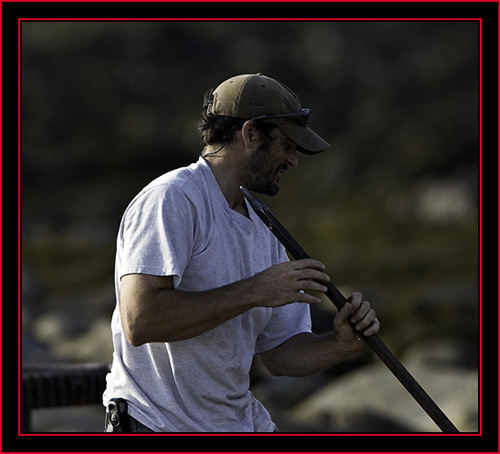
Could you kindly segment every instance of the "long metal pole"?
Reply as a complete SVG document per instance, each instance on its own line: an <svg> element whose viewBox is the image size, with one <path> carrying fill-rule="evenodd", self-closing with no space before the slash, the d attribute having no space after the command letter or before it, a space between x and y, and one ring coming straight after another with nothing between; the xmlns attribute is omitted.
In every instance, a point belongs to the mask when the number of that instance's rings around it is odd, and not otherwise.
<svg viewBox="0 0 500 454"><path fill-rule="evenodd" d="M459 431L419 384L377 335L368 336L364 336L360 333L366 343L378 356L419 404L422 408L444 433L459 433ZM311 258L278 220L268 207L249 191L242 186L240 189L256 213L260 218L294 258L295 260ZM330 281L327 285L327 296L339 310L346 304L347 300Z"/></svg>

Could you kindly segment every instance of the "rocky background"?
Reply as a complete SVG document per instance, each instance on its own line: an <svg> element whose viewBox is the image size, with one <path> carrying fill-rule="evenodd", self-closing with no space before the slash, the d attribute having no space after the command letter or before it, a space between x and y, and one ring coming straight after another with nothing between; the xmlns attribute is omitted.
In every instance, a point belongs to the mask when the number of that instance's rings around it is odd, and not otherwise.
<svg viewBox="0 0 500 454"><path fill-rule="evenodd" d="M204 91L236 73L261 72L281 80L298 93L303 105L313 109L312 125L333 147L320 156L300 158L300 166L284 179L279 197L264 200L310 254L326 263L333 281L345 295L357 289L374 305L383 324L380 336L462 432L478 430L478 24L465 21L212 22L154 21L48 22L24 21L22 31L22 362L111 362L112 352L109 324L114 305L113 274L115 238L122 213L135 194L152 179L169 170L196 160L201 148L196 129ZM384 432L439 430L380 362L368 352L324 373L304 379L270 378L257 360L252 371L253 391L273 413L281 431ZM102 431L102 407L34 411L33 424L36 431ZM335 311L327 300L313 315L317 332L329 329Z"/></svg>

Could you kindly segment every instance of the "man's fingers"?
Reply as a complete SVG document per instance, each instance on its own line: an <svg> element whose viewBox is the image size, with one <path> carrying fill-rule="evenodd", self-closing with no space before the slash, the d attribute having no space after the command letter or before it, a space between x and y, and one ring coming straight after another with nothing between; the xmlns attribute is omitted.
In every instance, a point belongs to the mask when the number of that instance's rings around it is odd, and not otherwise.
<svg viewBox="0 0 500 454"><path fill-rule="evenodd" d="M368 314L359 321L358 322L354 324L354 326L357 331L361 331L367 328L371 325L375 318L375 313L372 309Z"/></svg>
<svg viewBox="0 0 500 454"><path fill-rule="evenodd" d="M303 291L299 291L294 299L294 302L312 304L319 304L321 303L321 299L317 297L310 294L306 293Z"/></svg>
<svg viewBox="0 0 500 454"><path fill-rule="evenodd" d="M326 293L327 289L328 288L315 280L300 280L297 285L301 289L299 290L309 291L313 291L322 293Z"/></svg>
<svg viewBox="0 0 500 454"><path fill-rule="evenodd" d="M301 260L296 260L292 262L291 262L294 269L298 270L308 268L314 269L322 271L326 269L326 266L322 263L316 260L312 259L299 259Z"/></svg>
<svg viewBox="0 0 500 454"><path fill-rule="evenodd" d="M350 315L352 312L352 304L348 301L341 309L337 314L335 318L335 322L340 325L341 324L348 323L348 319Z"/></svg>
<svg viewBox="0 0 500 454"><path fill-rule="evenodd" d="M296 271L296 279L301 282L304 281L314 281L322 283L326 283L330 282L330 277L326 274L322 272L316 270L308 269Z"/></svg>
<svg viewBox="0 0 500 454"><path fill-rule="evenodd" d="M300 281L308 280L313 281L324 283L330 282L330 278L327 274L323 272L325 267L321 262L311 259L304 259L291 262L294 264L293 268L296 274L296 279ZM326 292L326 288L324 289L319 289L316 291Z"/></svg>
<svg viewBox="0 0 500 454"><path fill-rule="evenodd" d="M357 331L363 331L364 335L369 335L373 334L377 332L380 325L376 316L375 310L371 308L370 302L362 301L359 306L357 310L351 315L349 319L352 324Z"/></svg>
<svg viewBox="0 0 500 454"><path fill-rule="evenodd" d="M371 311L373 312L373 316L375 315L369 303L365 301L362 301L359 306L353 314L350 319L352 323L356 324L358 322L364 319L369 313Z"/></svg>
<svg viewBox="0 0 500 454"><path fill-rule="evenodd" d="M361 332L366 336L370 336L377 333L380 328L380 323L376 317L375 311L371 308L370 303L363 301L359 301L361 294L357 294L354 298L349 297L348 301L338 313L336 321L339 326L344 323L348 323L353 327L355 331ZM358 309L355 308L354 304L359 304Z"/></svg>
<svg viewBox="0 0 500 454"><path fill-rule="evenodd" d="M372 322L371 326L363 331L363 334L366 336L370 336L376 334L380 328L380 324L379 320L375 317Z"/></svg>
<svg viewBox="0 0 500 454"><path fill-rule="evenodd" d="M362 294L358 292L354 292L354 293L350 295L347 299L352 305L354 311L357 310L360 305L362 301Z"/></svg>

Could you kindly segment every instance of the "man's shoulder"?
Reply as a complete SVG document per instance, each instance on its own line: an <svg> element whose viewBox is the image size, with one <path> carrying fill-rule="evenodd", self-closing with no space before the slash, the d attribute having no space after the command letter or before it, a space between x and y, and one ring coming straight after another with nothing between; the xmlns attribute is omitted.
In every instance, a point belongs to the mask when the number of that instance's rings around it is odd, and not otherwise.
<svg viewBox="0 0 500 454"><path fill-rule="evenodd" d="M130 205L145 203L146 201L158 203L162 201L169 200L181 202L181 199L196 201L199 197L203 195L204 179L203 163L199 161L188 166L175 169L163 174L150 182L138 193Z"/></svg>
<svg viewBox="0 0 500 454"><path fill-rule="evenodd" d="M170 171L158 177L152 181L146 186L136 195L127 208L126 213L129 215L138 211L142 212L146 209L152 209L171 210L174 206L176 211L187 209L197 211L206 209L207 203L205 199L210 196L206 180L206 170L203 162L200 160L190 165Z"/></svg>
<svg viewBox="0 0 500 454"><path fill-rule="evenodd" d="M202 172L201 169L202 165L199 161L187 166L178 168L170 171L158 177L149 183L141 192L146 192L154 190L166 191L171 190L175 191L176 189L181 191L184 190L189 189L189 183L201 177Z"/></svg>

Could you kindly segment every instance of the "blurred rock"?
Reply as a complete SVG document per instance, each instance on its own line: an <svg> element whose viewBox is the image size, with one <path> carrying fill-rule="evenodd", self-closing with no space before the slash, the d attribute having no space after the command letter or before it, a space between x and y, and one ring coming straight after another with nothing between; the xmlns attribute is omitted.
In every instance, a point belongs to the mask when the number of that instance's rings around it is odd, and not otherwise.
<svg viewBox="0 0 500 454"><path fill-rule="evenodd" d="M36 343L32 348L36 345L44 345L51 350L53 357L59 361L78 362L111 362L113 350L110 327L111 315L98 316L94 313L68 309L60 309L44 314L33 322L31 329Z"/></svg>
<svg viewBox="0 0 500 454"><path fill-rule="evenodd" d="M407 191L402 191L388 195L385 204L385 210L392 219L402 222L409 219L422 223L445 226L459 225L476 217L478 210L478 187L474 167L470 170L455 171L459 176L446 176L434 179L424 178Z"/></svg>
<svg viewBox="0 0 500 454"><path fill-rule="evenodd" d="M475 199L475 194L471 193L470 188L466 181L454 180L438 180L422 184L417 193L415 212L416 217L426 222L439 223L437 224L458 223L472 217L476 214L477 203Z"/></svg>
<svg viewBox="0 0 500 454"><path fill-rule="evenodd" d="M455 283L439 283L422 285L416 293L412 307L412 319L418 331L420 340L438 335L451 337L460 332L462 340L470 344L472 348L476 348L478 343L477 336L477 331L479 324L479 295L477 283L464 281Z"/></svg>
<svg viewBox="0 0 500 454"><path fill-rule="evenodd" d="M83 317L101 315L110 315L115 305L114 283L112 276L105 283L92 282L87 285L83 284L76 289L69 289L66 291L53 292L44 299L43 304L48 308L52 308L58 310L73 312L76 316L80 311L84 312Z"/></svg>
<svg viewBox="0 0 500 454"><path fill-rule="evenodd" d="M76 307L70 308L68 307L55 310L44 313L34 321L31 330L38 340L55 346L84 333L89 328L92 315L84 312L82 308Z"/></svg>
<svg viewBox="0 0 500 454"><path fill-rule="evenodd" d="M478 366L478 349L474 347L469 343L464 341L448 338L423 341L410 347L404 354L403 360L417 370L421 367L431 367L437 369L443 367L454 367L468 369L476 369Z"/></svg>
<svg viewBox="0 0 500 454"><path fill-rule="evenodd" d="M288 417L297 425L309 426L314 432L318 427L328 432L377 432L381 430L391 432L440 432L440 430L386 367L382 363L378 362L345 375L324 387L296 406L288 413ZM414 350L407 361L401 361L418 382L460 431L473 432L478 431L478 370L459 367L449 362L453 358L461 355L457 352L450 353L452 349L450 343L444 348L438 344L428 345L423 348ZM437 364L436 359L439 351L444 352L445 359ZM430 348L435 348L432 356L427 353Z"/></svg>
<svg viewBox="0 0 500 454"><path fill-rule="evenodd" d="M93 361L103 363L111 363L112 359L113 349L110 325L111 317L100 317L94 319L88 329L80 335L61 344L55 346L54 350L60 358L64 358L68 361L81 362L86 362Z"/></svg>

